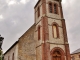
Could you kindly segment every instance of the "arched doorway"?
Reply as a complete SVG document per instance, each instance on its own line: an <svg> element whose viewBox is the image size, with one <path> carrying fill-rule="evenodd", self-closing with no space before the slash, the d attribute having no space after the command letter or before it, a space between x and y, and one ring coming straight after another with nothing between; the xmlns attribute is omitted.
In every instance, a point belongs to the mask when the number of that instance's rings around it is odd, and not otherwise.
<svg viewBox="0 0 80 60"><path fill-rule="evenodd" d="M55 51L54 53L53 51L52 60L61 60L61 55L59 51Z"/></svg>
<svg viewBox="0 0 80 60"><path fill-rule="evenodd" d="M64 52L61 48L57 47L56 47L52 49L51 52L51 60L65 60L65 57L64 59L65 55Z"/></svg>

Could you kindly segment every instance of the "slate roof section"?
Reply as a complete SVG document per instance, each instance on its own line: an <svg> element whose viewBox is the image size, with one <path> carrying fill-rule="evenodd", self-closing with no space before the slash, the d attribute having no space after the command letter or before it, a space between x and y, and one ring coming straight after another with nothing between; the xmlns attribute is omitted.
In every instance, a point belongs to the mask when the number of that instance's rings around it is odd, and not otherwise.
<svg viewBox="0 0 80 60"><path fill-rule="evenodd" d="M71 53L71 54L75 54L80 53L80 48L78 49Z"/></svg>

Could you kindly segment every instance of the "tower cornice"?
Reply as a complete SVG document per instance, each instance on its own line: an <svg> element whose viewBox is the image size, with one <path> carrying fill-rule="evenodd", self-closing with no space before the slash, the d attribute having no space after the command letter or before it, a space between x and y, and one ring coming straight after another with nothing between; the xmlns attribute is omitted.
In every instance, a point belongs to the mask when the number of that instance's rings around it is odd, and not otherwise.
<svg viewBox="0 0 80 60"><path fill-rule="evenodd" d="M34 7L35 8L41 0L38 0L38 1ZM60 0L58 1L62 2L62 0ZM54 0L56 1L58 0L56 0Z"/></svg>
<svg viewBox="0 0 80 60"><path fill-rule="evenodd" d="M41 0L38 0L38 1L34 7L35 8Z"/></svg>

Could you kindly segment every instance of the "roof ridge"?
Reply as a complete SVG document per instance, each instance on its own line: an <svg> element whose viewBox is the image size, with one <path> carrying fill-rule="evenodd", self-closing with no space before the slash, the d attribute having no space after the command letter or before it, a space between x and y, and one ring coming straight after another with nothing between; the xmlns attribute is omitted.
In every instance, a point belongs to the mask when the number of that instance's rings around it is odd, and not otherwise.
<svg viewBox="0 0 80 60"><path fill-rule="evenodd" d="M80 48L76 50L71 53L72 54L79 53L80 52Z"/></svg>

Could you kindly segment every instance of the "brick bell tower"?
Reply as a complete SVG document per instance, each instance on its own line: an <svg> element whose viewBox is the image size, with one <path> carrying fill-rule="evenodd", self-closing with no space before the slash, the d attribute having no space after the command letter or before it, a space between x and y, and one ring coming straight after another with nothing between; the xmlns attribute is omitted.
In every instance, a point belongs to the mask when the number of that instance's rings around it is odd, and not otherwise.
<svg viewBox="0 0 80 60"><path fill-rule="evenodd" d="M63 16L62 6L61 4L61 0L39 0L35 6L34 8L35 12L35 19L36 29L35 34L36 34L35 38L37 42L36 45L36 60L71 60L70 57L69 45L68 42L66 29L65 20Z"/></svg>

